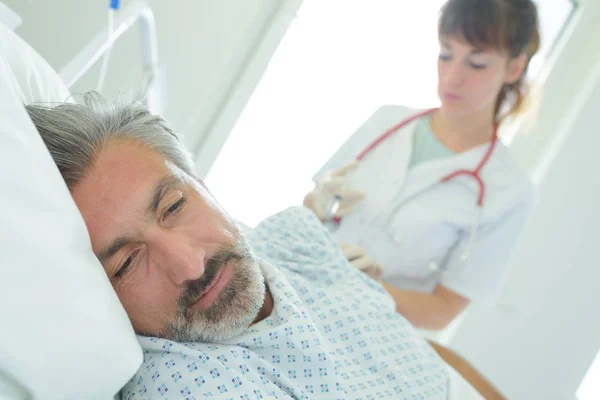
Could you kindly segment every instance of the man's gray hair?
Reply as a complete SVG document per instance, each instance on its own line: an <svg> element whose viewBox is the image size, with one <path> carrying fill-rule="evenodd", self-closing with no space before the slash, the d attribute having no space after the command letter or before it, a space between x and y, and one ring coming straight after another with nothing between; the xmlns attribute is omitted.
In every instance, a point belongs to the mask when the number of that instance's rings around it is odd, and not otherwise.
<svg viewBox="0 0 600 400"><path fill-rule="evenodd" d="M96 92L87 92L83 98L83 104L66 103L54 107L32 104L26 106L27 111L51 154L69 188L72 189L92 168L100 151L110 143L126 140L135 140L156 151L191 176L195 176L192 158L175 132L163 118L152 114L140 103L124 103L109 99Z"/></svg>

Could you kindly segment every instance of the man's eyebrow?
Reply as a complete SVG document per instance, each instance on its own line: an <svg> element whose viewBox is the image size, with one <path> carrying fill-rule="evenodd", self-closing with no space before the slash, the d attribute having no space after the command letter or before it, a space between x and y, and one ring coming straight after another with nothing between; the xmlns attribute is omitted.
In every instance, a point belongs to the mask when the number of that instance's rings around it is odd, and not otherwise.
<svg viewBox="0 0 600 400"><path fill-rule="evenodd" d="M103 264L118 252L124 246L131 242L131 240L125 237L120 237L115 239L111 244L106 247L99 253L98 258L102 264Z"/></svg>
<svg viewBox="0 0 600 400"><path fill-rule="evenodd" d="M181 180L177 177L172 175L170 175L161 179L155 188L150 202L147 209L147 214L153 216L155 215L162 199L167 192L174 187L180 184Z"/></svg>

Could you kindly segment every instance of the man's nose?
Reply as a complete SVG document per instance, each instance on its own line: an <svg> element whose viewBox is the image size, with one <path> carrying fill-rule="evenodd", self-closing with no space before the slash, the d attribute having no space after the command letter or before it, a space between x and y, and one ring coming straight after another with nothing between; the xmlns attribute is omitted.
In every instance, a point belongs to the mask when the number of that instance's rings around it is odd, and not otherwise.
<svg viewBox="0 0 600 400"><path fill-rule="evenodd" d="M154 244L154 259L157 265L176 285L180 285L187 281L199 279L204 273L206 250L199 246L194 246L186 236L177 234L172 231L164 231L155 233L152 241Z"/></svg>

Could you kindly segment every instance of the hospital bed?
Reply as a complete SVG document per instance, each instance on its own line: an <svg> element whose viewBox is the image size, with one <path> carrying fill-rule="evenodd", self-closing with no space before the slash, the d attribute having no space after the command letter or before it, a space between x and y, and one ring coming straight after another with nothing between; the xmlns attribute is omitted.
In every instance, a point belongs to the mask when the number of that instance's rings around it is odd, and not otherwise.
<svg viewBox="0 0 600 400"><path fill-rule="evenodd" d="M23 107L23 103L39 102L54 103L72 101L68 88L100 58L114 40L137 22L142 22L144 63L151 75L147 99L149 108L160 113L164 106L159 80L158 57L152 14L145 1L132 2L117 19L115 33L109 40L106 32L102 32L65 67L59 76L41 56L0 21L0 172L0 267L1 271L0 286L0 399L103 399L118 398L118 392L134 374L142 361L142 351L130 323L103 270L92 251L85 225L56 167ZM452 399L481 399L459 375L451 370Z"/></svg>

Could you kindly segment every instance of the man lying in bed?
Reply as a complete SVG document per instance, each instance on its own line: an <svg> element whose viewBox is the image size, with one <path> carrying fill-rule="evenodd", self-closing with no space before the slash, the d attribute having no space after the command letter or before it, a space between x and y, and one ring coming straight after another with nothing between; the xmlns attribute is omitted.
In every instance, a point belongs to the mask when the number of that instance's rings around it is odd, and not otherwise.
<svg viewBox="0 0 600 400"><path fill-rule="evenodd" d="M84 105L66 104L53 109L28 105L28 111L66 182L88 228L94 252L98 256L145 349L145 361L136 375L122 391L123 399L145 398L290 399L360 399L407 398L448 399L452 386L464 382L396 310L392 299L379 284L351 266L317 218L305 208L291 208L266 220L246 236L194 174L192 161L167 123L138 105L117 105L90 92ZM447 350L439 348L441 355L462 368L460 372L488 397L498 395L474 370ZM253 203L255 193L239 193Z"/></svg>

